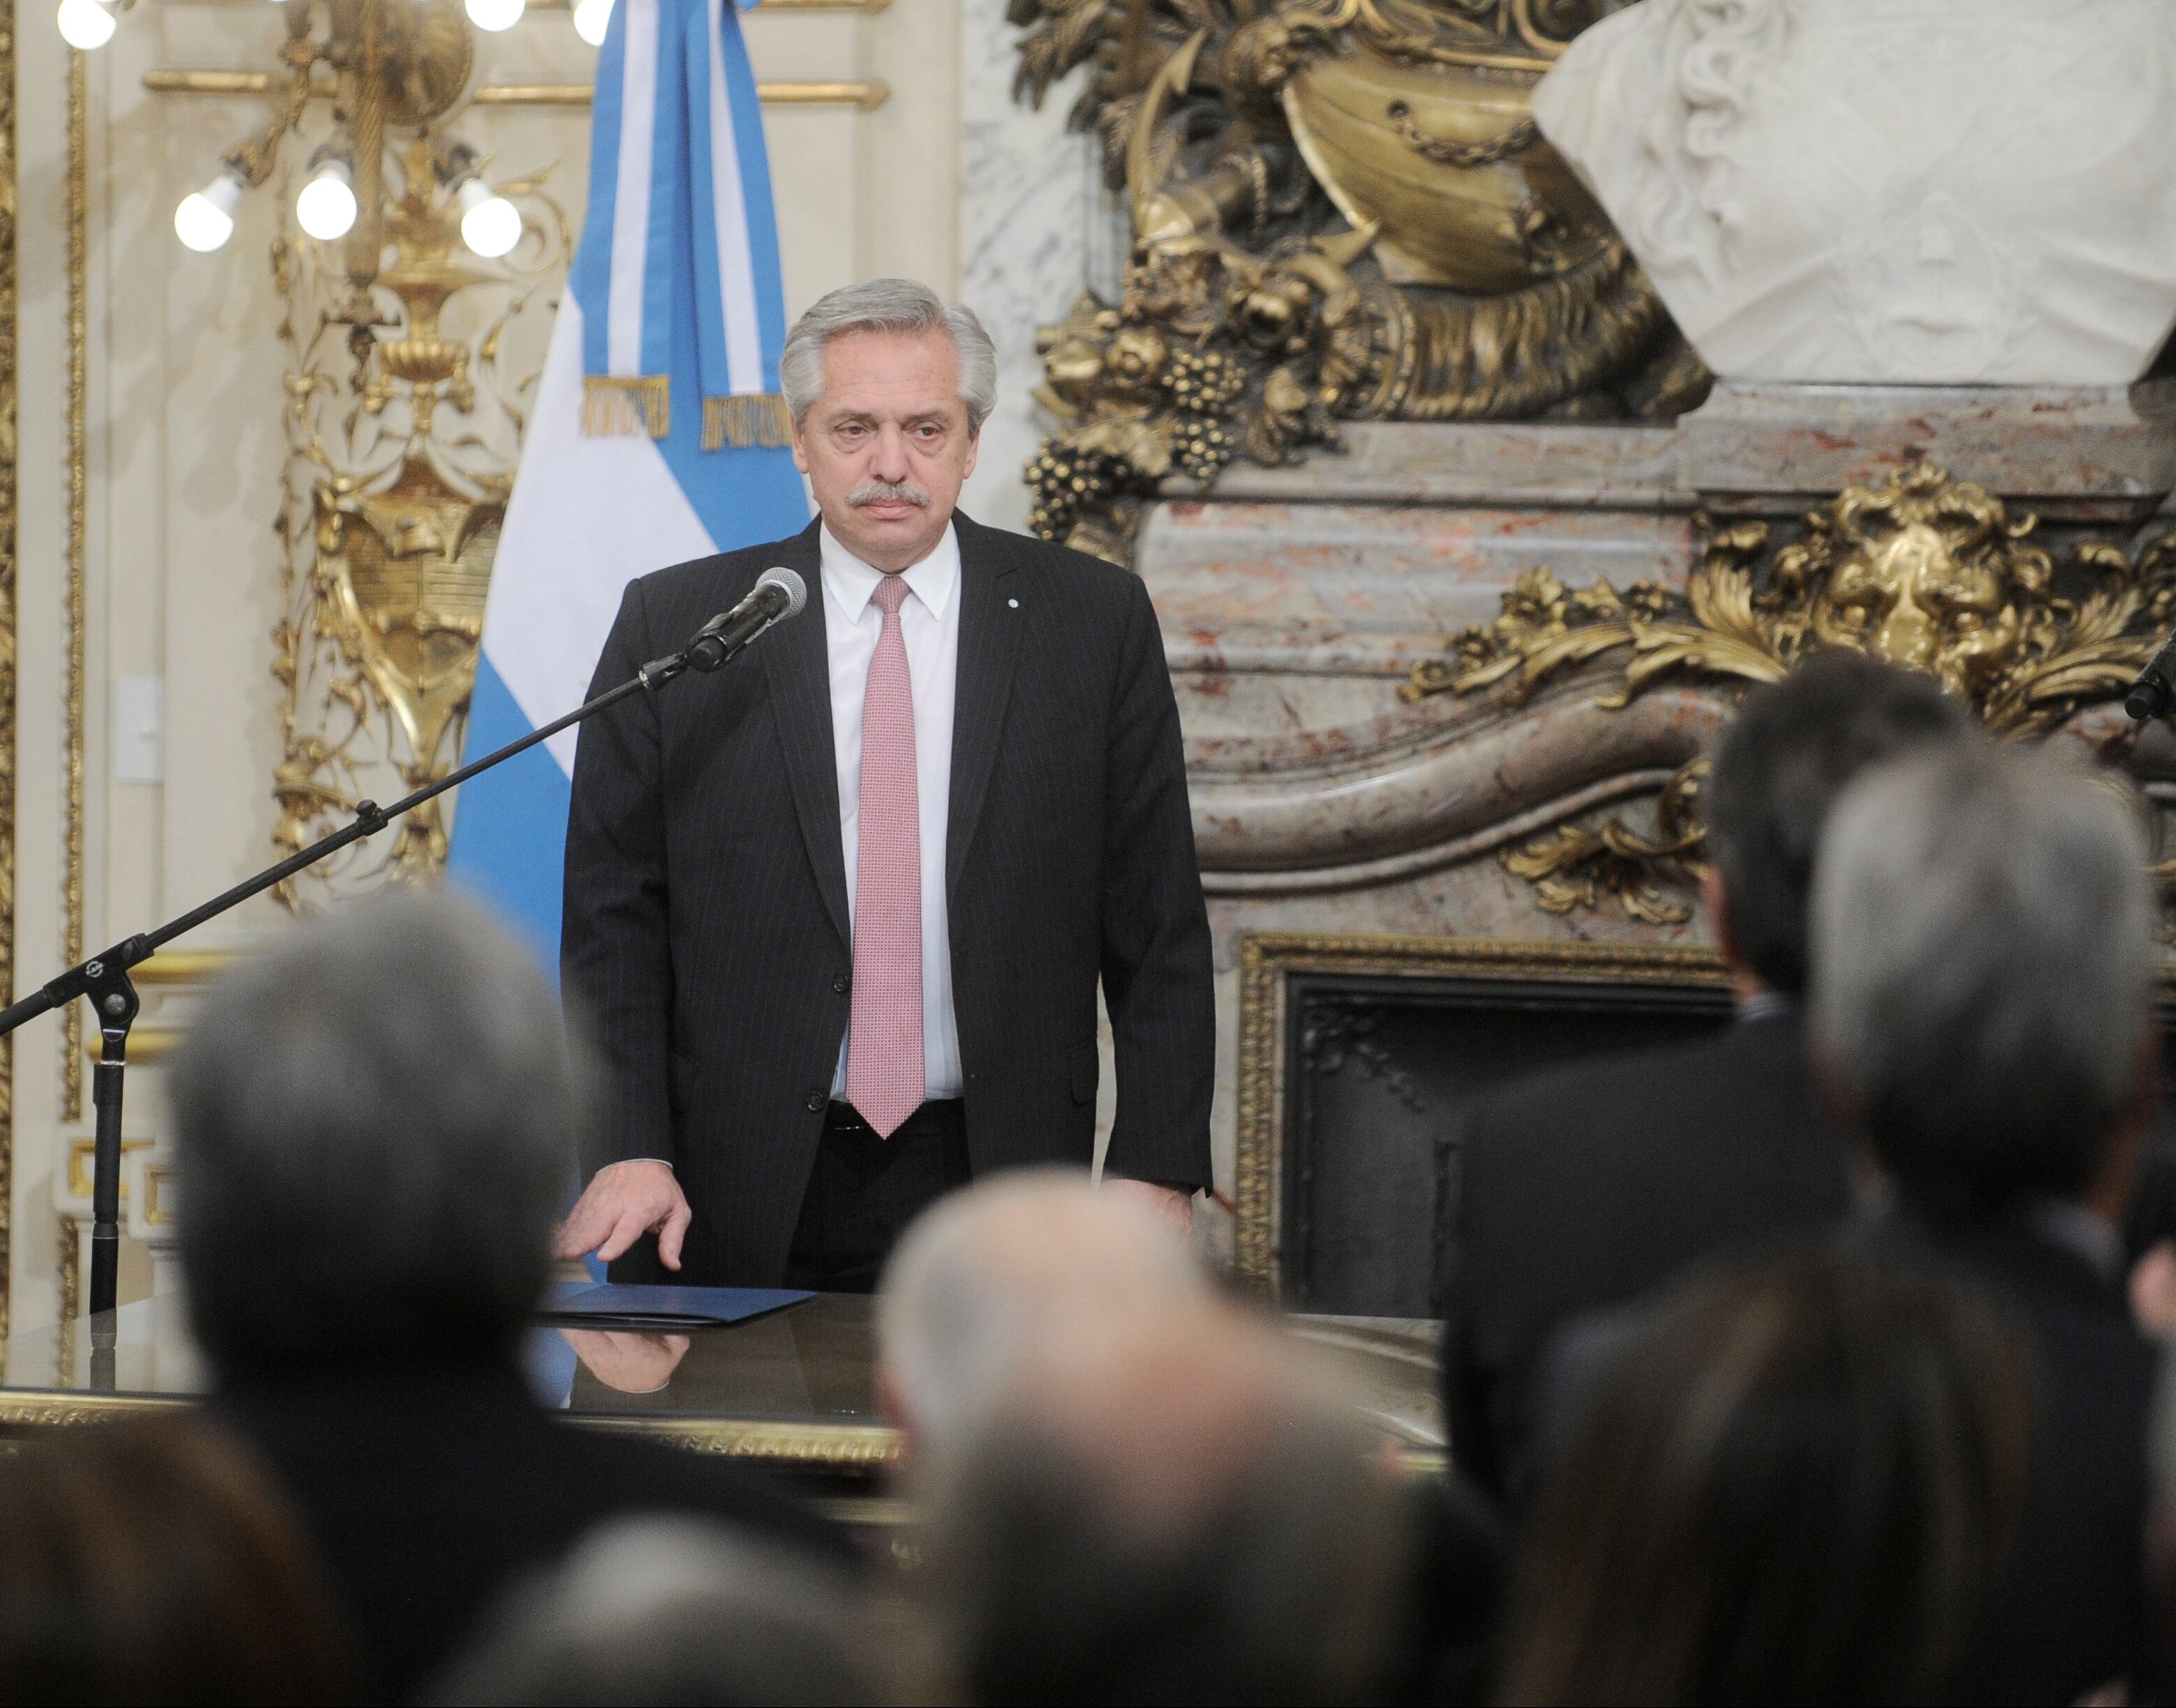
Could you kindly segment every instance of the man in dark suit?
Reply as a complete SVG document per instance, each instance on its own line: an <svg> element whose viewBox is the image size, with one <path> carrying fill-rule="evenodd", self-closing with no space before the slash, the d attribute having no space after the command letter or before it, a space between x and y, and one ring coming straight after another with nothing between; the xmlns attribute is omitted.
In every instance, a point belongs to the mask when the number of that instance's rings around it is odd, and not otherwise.
<svg viewBox="0 0 2176 1708"><path fill-rule="evenodd" d="M714 1516L835 1558L850 1557L836 1535L778 1488L729 1464L562 1422L531 1398L515 1359L528 1316L547 1283L549 1243L581 1105L552 994L526 953L472 908L448 896L404 895L313 922L210 995L171 1073L178 1164L190 1205L180 1240L192 1326L218 1379L211 1412L273 1475L314 1542L371 1665L368 1695L405 1701L451 1658L478 1616L519 1577L558 1558L601 1519L650 1511Z"/></svg>
<svg viewBox="0 0 2176 1708"><path fill-rule="evenodd" d="M1840 1218L1850 1205L1846 1145L1817 1106L1808 1070L1798 1004L1807 980L1806 900L1820 830L1833 797L1862 768L1911 743L1961 732L1965 717L1933 681L1854 653L1815 657L1781 683L1754 690L1723 737L1705 798L1711 854L1704 895L1737 997L1738 1019L1719 1034L1689 1044L1579 1063L1512 1086L1481 1102L1465 1125L1461 1196L1445 1277L1444 1383L1450 1443L1457 1463L1486 1490L1518 1504L1528 1495L1537 1386L1550 1340L1581 1315L1625 1303L1728 1246Z"/></svg>
<svg viewBox="0 0 2176 1708"><path fill-rule="evenodd" d="M1814 901L1809 1028L1820 1073L1854 1116L1892 1193L1863 1237L1940 1260L1976 1279L2021 1319L2038 1360L2039 1406L2025 1509L2005 1571L1953 1693L1958 1700L2069 1704L2127 1681L2121 1700L2159 1700L2148 1663L2142 1563L2147 1495L2146 1433L2157 1358L2128 1312L2119 1232L2128 1179L2158 1101L2154 1002L2158 922L2144 838L2123 803L2086 776L2043 755L1972 744L1913 754L1866 779L1839 803L1823 846Z"/></svg>
<svg viewBox="0 0 2176 1708"><path fill-rule="evenodd" d="M600 1029L613 1091L601 1167L563 1229L558 1252L619 1259L655 1232L656 1260L686 1281L868 1292L900 1231L928 1202L971 1177L1033 1162L1091 1163L1094 1145L1098 978L1110 1017L1119 1092L1106 1172L1184 1227L1194 1191L1206 1186L1214 1032L1211 965L1175 707L1155 613L1140 581L1102 560L976 525L953 508L994 394L995 353L971 312L895 279L832 292L797 324L781 362L781 382L821 519L797 538L669 568L631 584L596 678L616 683L740 600L774 563L804 578L809 601L729 671L667 695L631 701L585 728L575 770L565 865L563 983Z"/></svg>

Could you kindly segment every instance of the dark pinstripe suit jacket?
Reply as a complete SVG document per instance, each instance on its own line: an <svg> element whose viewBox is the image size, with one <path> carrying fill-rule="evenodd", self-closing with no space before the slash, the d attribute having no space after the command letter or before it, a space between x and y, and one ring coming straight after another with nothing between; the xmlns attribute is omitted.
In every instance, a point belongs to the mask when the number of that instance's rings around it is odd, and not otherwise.
<svg viewBox="0 0 2176 1708"><path fill-rule="evenodd" d="M578 750L566 853L563 980L599 1032L612 1082L600 1161L664 1155L674 1163L694 1213L681 1279L710 1284L777 1284L818 1145L850 1004L851 937L838 806L818 528L792 540L676 566L632 582L603 651L593 688L619 683L739 600L774 563L802 574L812 598L727 670L627 701L586 725ZM1097 1072L1095 993L1100 976L1114 1032L1120 1097L1107 1166L1132 1178L1206 1186L1213 1049L1210 944L1192 834L1176 707L1151 601L1135 577L1093 558L955 519L963 572L946 877L969 1150L976 1173L1037 1162L1090 1163Z"/></svg>

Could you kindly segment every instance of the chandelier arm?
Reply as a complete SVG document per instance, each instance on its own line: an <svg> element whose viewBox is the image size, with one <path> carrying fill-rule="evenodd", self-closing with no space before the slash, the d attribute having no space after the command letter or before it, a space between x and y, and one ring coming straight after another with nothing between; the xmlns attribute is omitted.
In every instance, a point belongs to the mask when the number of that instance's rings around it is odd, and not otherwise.
<svg viewBox="0 0 2176 1708"><path fill-rule="evenodd" d="M281 142L297 128L311 97L311 61L306 58L296 63L291 58L293 68L287 95L283 106L262 132L237 145L222 158L222 163L251 189L259 188L269 179L275 164Z"/></svg>

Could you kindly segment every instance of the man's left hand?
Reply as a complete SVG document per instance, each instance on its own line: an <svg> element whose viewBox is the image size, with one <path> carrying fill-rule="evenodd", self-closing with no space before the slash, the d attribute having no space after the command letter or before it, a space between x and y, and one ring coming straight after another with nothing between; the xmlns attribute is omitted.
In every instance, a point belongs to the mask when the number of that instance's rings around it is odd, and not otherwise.
<svg viewBox="0 0 2176 1708"><path fill-rule="evenodd" d="M1105 1177L1105 1188L1135 1204L1165 1222L1179 1238L1190 1237L1194 1222L1194 1189L1116 1177Z"/></svg>

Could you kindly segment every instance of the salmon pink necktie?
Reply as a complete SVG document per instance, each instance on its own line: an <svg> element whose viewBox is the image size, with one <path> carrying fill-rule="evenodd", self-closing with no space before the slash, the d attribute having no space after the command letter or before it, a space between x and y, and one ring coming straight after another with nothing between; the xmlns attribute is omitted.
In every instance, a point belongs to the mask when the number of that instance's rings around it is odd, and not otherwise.
<svg viewBox="0 0 2176 1708"><path fill-rule="evenodd" d="M911 677L899 612L909 590L900 575L885 574L872 596L884 614L867 681L862 726L846 1096L879 1136L887 1138L922 1103L925 1090L918 791Z"/></svg>

